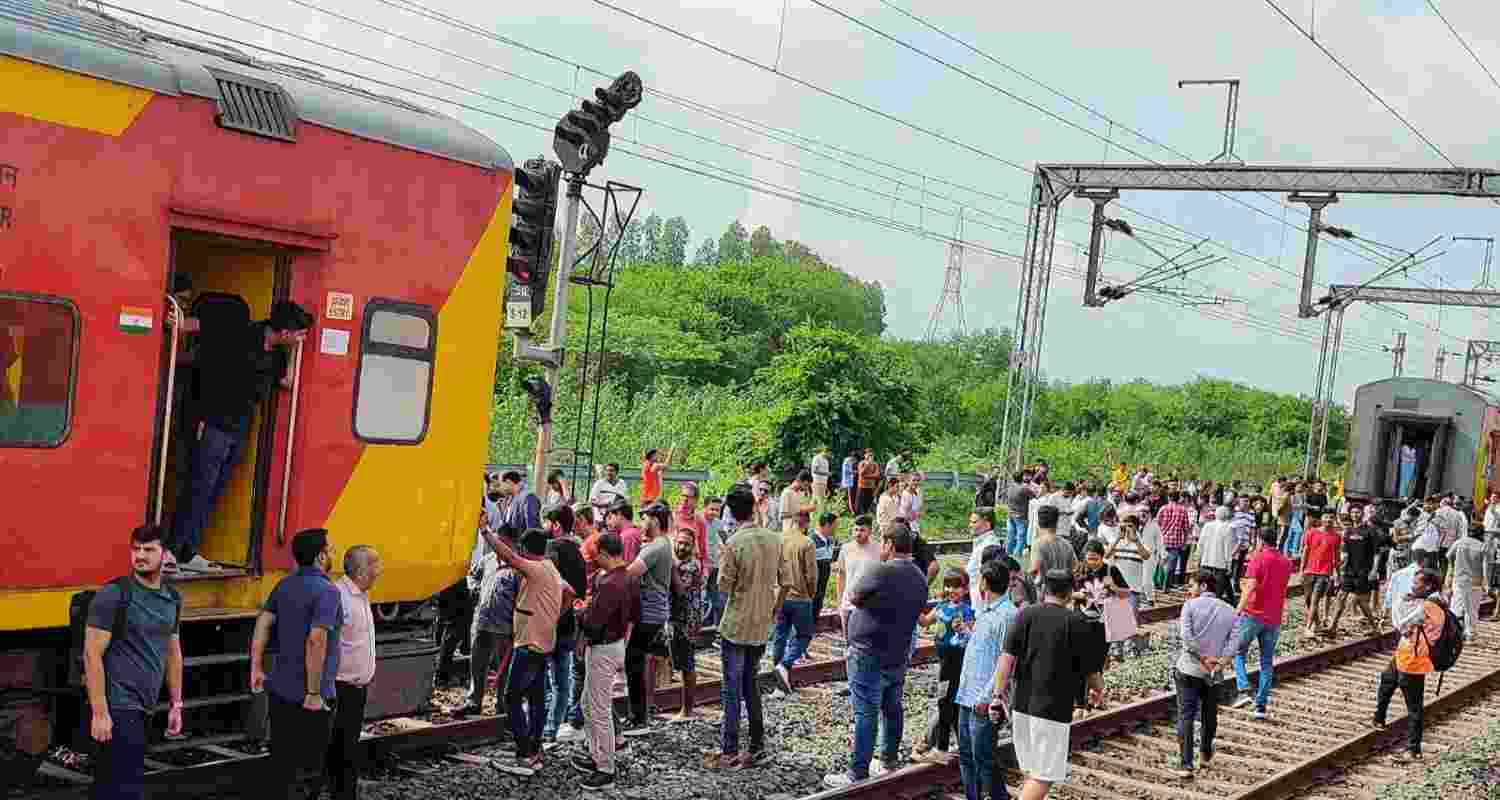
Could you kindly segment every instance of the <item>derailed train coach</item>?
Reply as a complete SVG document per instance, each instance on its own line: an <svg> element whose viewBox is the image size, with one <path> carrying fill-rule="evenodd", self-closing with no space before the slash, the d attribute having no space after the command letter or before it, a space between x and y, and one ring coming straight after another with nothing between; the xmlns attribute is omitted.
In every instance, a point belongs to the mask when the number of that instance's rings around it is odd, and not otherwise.
<svg viewBox="0 0 1500 800"><path fill-rule="evenodd" d="M1350 500L1378 502L1390 512L1413 499L1450 491L1479 503L1496 487L1497 438L1500 434L1500 408L1489 394L1470 386L1416 377L1396 377L1364 384L1356 389L1350 441L1351 451L1345 490Z"/></svg>
<svg viewBox="0 0 1500 800"><path fill-rule="evenodd" d="M172 302L187 298L189 315L233 305L248 319L264 319L273 303L290 299L314 314L296 369L296 386L264 397L199 549L222 569L179 575L189 731L233 737L249 724L248 643L257 607L294 564L289 541L299 528L327 527L338 550L363 542L381 550L385 570L372 599L389 610L417 604L464 576L480 506L511 212L513 163L502 147L458 121L412 104L337 83L305 68L269 63L233 49L155 34L72 2L0 0L0 506L0 771L0 786L31 774L46 748L78 740L82 694L68 684L70 599L130 570L128 536L143 522L170 522L184 481L184 405L194 372L173 345ZM401 670L384 668L371 695L403 691ZM174 297L174 289L191 283L192 297ZM165 713L148 721L158 739Z"/></svg>

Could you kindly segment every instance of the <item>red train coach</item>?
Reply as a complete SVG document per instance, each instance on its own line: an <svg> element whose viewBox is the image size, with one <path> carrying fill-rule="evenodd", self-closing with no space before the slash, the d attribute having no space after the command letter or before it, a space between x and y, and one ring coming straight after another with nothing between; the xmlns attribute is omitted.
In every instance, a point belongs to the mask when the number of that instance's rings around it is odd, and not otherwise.
<svg viewBox="0 0 1500 800"><path fill-rule="evenodd" d="M334 83L305 69L267 63L236 51L168 38L69 3L0 0L0 510L0 688L0 761L61 739L69 598L129 570L128 533L143 522L171 520L184 471L181 391L191 373L176 355L171 289L190 281L194 308L228 302L263 320L275 300L295 300L316 318L293 363L296 387L272 392L261 404L237 466L203 536L201 552L223 568L179 576L190 689L231 699L244 690L195 671L242 656L254 610L291 565L290 537L304 527L328 527L337 549L364 542L381 550L385 567L375 601L422 601L463 574L480 503L510 214L511 160L501 147L459 122L413 105Z"/></svg>

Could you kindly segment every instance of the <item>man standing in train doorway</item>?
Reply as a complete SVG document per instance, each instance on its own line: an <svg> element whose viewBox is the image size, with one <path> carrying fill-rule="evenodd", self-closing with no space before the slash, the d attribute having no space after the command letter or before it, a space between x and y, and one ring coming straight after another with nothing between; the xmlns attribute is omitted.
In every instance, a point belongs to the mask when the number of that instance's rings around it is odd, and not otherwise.
<svg viewBox="0 0 1500 800"><path fill-rule="evenodd" d="M192 414L197 423L189 434L190 470L186 485L182 487L174 521L170 549L175 561L169 561L168 568L203 572L218 569L198 552L201 538L245 447L257 405L278 385L291 389L288 372L289 348L301 342L312 322L312 316L296 303L281 300L273 305L267 320L251 323L229 318L206 321L201 329L199 351L195 358L196 382Z"/></svg>

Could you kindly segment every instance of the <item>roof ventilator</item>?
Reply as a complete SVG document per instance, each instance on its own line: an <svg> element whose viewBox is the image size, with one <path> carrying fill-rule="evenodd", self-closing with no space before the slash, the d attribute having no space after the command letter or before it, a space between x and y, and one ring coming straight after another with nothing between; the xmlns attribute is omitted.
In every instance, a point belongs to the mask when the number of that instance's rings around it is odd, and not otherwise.
<svg viewBox="0 0 1500 800"><path fill-rule="evenodd" d="M278 85L254 78L217 69L208 68L216 81L218 90L216 121L221 127L290 142L296 142L297 117L290 95Z"/></svg>

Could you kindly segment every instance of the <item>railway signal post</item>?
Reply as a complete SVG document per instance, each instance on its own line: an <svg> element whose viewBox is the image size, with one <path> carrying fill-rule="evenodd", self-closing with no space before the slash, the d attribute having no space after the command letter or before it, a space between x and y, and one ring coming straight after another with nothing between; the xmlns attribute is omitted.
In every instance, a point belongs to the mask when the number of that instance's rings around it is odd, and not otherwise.
<svg viewBox="0 0 1500 800"><path fill-rule="evenodd" d="M641 102L643 89L639 75L627 70L608 87L595 89L595 100L583 100L579 109L567 112L555 127L553 148L560 165L538 160L527 162L527 168L538 161L547 168L536 183L544 194L540 200L529 199L520 169L516 175L523 194L517 201L518 216L534 209L539 217L545 215L545 242L534 251L523 294L507 295L507 327L515 327L515 361L544 364L546 372L545 384L528 383L528 391L539 413L538 439L531 467L530 484L534 491L544 479L552 443L551 409L564 359L570 280L577 250L577 230L582 200L582 191L589 172L606 158L610 140L609 127ZM561 172L566 172L566 204L563 217L562 248L558 262L565 274L555 281L548 344L539 347L528 344L531 317L540 314L551 268L551 236L556 204L557 182ZM511 310L513 302L516 308L513 324ZM520 309L524 300L526 314Z"/></svg>

